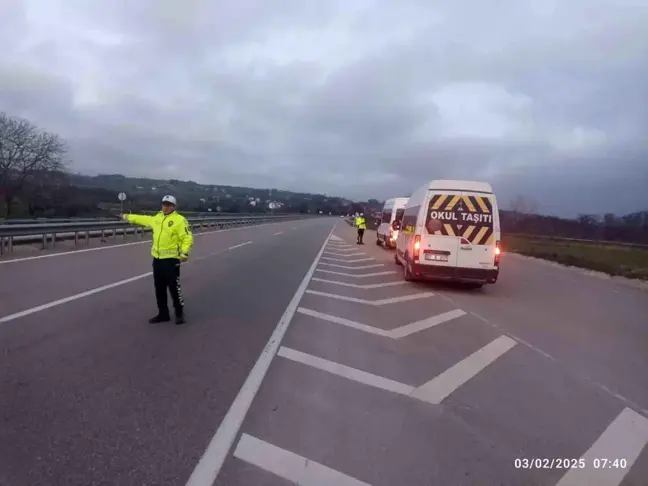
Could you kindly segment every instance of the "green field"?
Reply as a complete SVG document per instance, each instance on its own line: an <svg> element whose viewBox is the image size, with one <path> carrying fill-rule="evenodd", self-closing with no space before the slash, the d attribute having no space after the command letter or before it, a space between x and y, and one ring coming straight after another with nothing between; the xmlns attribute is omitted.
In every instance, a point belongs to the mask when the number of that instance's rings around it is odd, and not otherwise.
<svg viewBox="0 0 648 486"><path fill-rule="evenodd" d="M517 253L569 265L635 279L648 280L648 248L642 248L592 243L574 242L519 236L504 236L503 241L503 251Z"/></svg>

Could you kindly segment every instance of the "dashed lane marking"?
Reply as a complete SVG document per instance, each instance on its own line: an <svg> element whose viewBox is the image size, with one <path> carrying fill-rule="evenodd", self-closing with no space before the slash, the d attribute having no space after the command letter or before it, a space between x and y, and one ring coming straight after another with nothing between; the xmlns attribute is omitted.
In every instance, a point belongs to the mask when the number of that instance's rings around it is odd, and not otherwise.
<svg viewBox="0 0 648 486"><path fill-rule="evenodd" d="M374 268L382 267L386 264L382 263L381 263L366 265L352 266L335 264L331 263L324 262L320 262L320 265L324 265L334 267L347 269L354 270Z"/></svg>
<svg viewBox="0 0 648 486"><path fill-rule="evenodd" d="M237 458L298 485L315 486L331 485L342 486L371 486L367 483L363 482L316 462L249 435L243 434L233 454Z"/></svg>
<svg viewBox="0 0 648 486"><path fill-rule="evenodd" d="M275 236L283 234L283 231L281 231L274 233L273 236Z"/></svg>
<svg viewBox="0 0 648 486"><path fill-rule="evenodd" d="M317 272L328 273L342 276L346 276L356 278L363 278L377 276L387 275L399 273L397 271L393 271L375 272L363 274L353 274L322 269L316 269Z"/></svg>
<svg viewBox="0 0 648 486"><path fill-rule="evenodd" d="M316 281L326 283L334 284L348 287L366 289L372 289L386 287L402 285L409 283L403 280L398 281L363 285L361 284L354 284L350 283L318 278L313 276L312 281Z"/></svg>
<svg viewBox="0 0 648 486"><path fill-rule="evenodd" d="M457 309L433 316L426 319L405 325L390 330L386 330L369 325L360 323L347 319L323 313L310 309L299 307L296 312L304 315L308 315L325 321L349 327L358 330L394 339L399 339L461 317L468 314L460 309Z"/></svg>
<svg viewBox="0 0 648 486"><path fill-rule="evenodd" d="M431 297L435 296L436 294L432 292L424 292L402 296L375 300L369 300L351 297L348 296L312 290L306 290L305 293L351 302L375 306L379 306L402 302Z"/></svg>
<svg viewBox="0 0 648 486"><path fill-rule="evenodd" d="M252 243L252 241L248 241L243 243L242 243L232 246L228 247L228 250L230 250L238 248Z"/></svg>
<svg viewBox="0 0 648 486"><path fill-rule="evenodd" d="M625 408L585 453L582 457L585 463L585 468L578 468L570 469L555 486L619 486L648 442L648 419L629 408ZM625 462L624 467L618 467L621 460Z"/></svg>

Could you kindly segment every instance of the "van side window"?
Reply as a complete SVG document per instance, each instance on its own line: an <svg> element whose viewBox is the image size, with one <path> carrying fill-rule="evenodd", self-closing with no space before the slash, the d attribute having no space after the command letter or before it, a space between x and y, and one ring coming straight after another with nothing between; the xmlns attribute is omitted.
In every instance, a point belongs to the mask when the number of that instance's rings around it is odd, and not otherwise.
<svg viewBox="0 0 648 486"><path fill-rule="evenodd" d="M419 211L421 206L408 207L404 210L403 217L403 221L401 226L401 230L408 232L414 232L417 224L417 220Z"/></svg>
<svg viewBox="0 0 648 486"><path fill-rule="evenodd" d="M392 225L394 229L398 229L402 226L402 222L404 213L404 209L402 207L401 209L397 209L393 224L392 222Z"/></svg>
<svg viewBox="0 0 648 486"><path fill-rule="evenodd" d="M382 213L382 217L381 222L384 223L390 223L392 211L390 210L386 211L383 211Z"/></svg>

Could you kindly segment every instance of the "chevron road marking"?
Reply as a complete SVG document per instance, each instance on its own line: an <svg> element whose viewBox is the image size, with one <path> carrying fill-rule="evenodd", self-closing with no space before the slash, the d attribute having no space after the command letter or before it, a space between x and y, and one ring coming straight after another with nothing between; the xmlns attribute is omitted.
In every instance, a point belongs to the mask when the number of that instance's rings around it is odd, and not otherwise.
<svg viewBox="0 0 648 486"><path fill-rule="evenodd" d="M349 287L355 288L370 289L402 285L409 283L403 280L391 282L380 283L372 284L364 284L366 285L348 283L332 280L323 279L314 277L310 280L320 282L334 284Z"/></svg>
<svg viewBox="0 0 648 486"><path fill-rule="evenodd" d="M369 486L370 485L311 460L244 433L232 455L237 458L262 469L295 484L304 485Z"/></svg>
<svg viewBox="0 0 648 486"><path fill-rule="evenodd" d="M338 241L336 242L341 242L345 241L341 238L335 235L331 235L329 238L329 241L333 242Z"/></svg>
<svg viewBox="0 0 648 486"><path fill-rule="evenodd" d="M341 262L352 263L375 260L375 258L367 257L369 258L364 258L348 260L343 259L339 258L327 257L323 257L320 259L322 259Z"/></svg>
<svg viewBox="0 0 648 486"><path fill-rule="evenodd" d="M388 391L408 396L428 403L439 404L446 398L514 346L516 342L507 336L501 336L431 380L419 387L415 387L392 380L299 351L294 349L282 346L276 355L354 381Z"/></svg>
<svg viewBox="0 0 648 486"><path fill-rule="evenodd" d="M345 253L333 252L325 251L324 254L339 256L355 256L366 255L366 253L360 252L344 254Z"/></svg>
<svg viewBox="0 0 648 486"><path fill-rule="evenodd" d="M348 253L354 252L358 252L359 250L358 248L354 248L338 247L327 246L325 250L326 251L334 251Z"/></svg>
<svg viewBox="0 0 648 486"><path fill-rule="evenodd" d="M379 272L375 272L364 274L353 274L341 272L332 271L323 269L316 269L315 271L332 274L357 278L362 278L369 277L386 275L400 273L394 270L390 271Z"/></svg>
<svg viewBox="0 0 648 486"><path fill-rule="evenodd" d="M375 268L382 267L386 264L382 263L373 264L369 265L351 266L335 264L332 263L320 262L320 265L324 265L341 268L354 270L358 269L362 269Z"/></svg>
<svg viewBox="0 0 648 486"><path fill-rule="evenodd" d="M324 313L301 307L297 308L298 313L311 316L326 321L342 325L359 330L393 339L399 339L466 315L464 311L457 309L433 316L426 319L405 325L389 330L382 329Z"/></svg>
<svg viewBox="0 0 648 486"><path fill-rule="evenodd" d="M341 300L375 306L380 306L389 304L409 301L424 298L435 296L436 294L429 292L425 292L403 296L383 299L375 300L369 300L350 297L343 295L335 294L313 290L306 290L306 293Z"/></svg>

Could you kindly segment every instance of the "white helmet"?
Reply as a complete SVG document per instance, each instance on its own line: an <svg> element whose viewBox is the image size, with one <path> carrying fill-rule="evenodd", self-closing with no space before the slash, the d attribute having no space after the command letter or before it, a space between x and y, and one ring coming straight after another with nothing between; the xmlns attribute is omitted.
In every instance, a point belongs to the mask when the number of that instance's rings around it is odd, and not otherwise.
<svg viewBox="0 0 648 486"><path fill-rule="evenodd" d="M164 203L166 202L171 204L175 206L177 205L176 199L174 196L170 195L165 195L162 199L162 203Z"/></svg>

